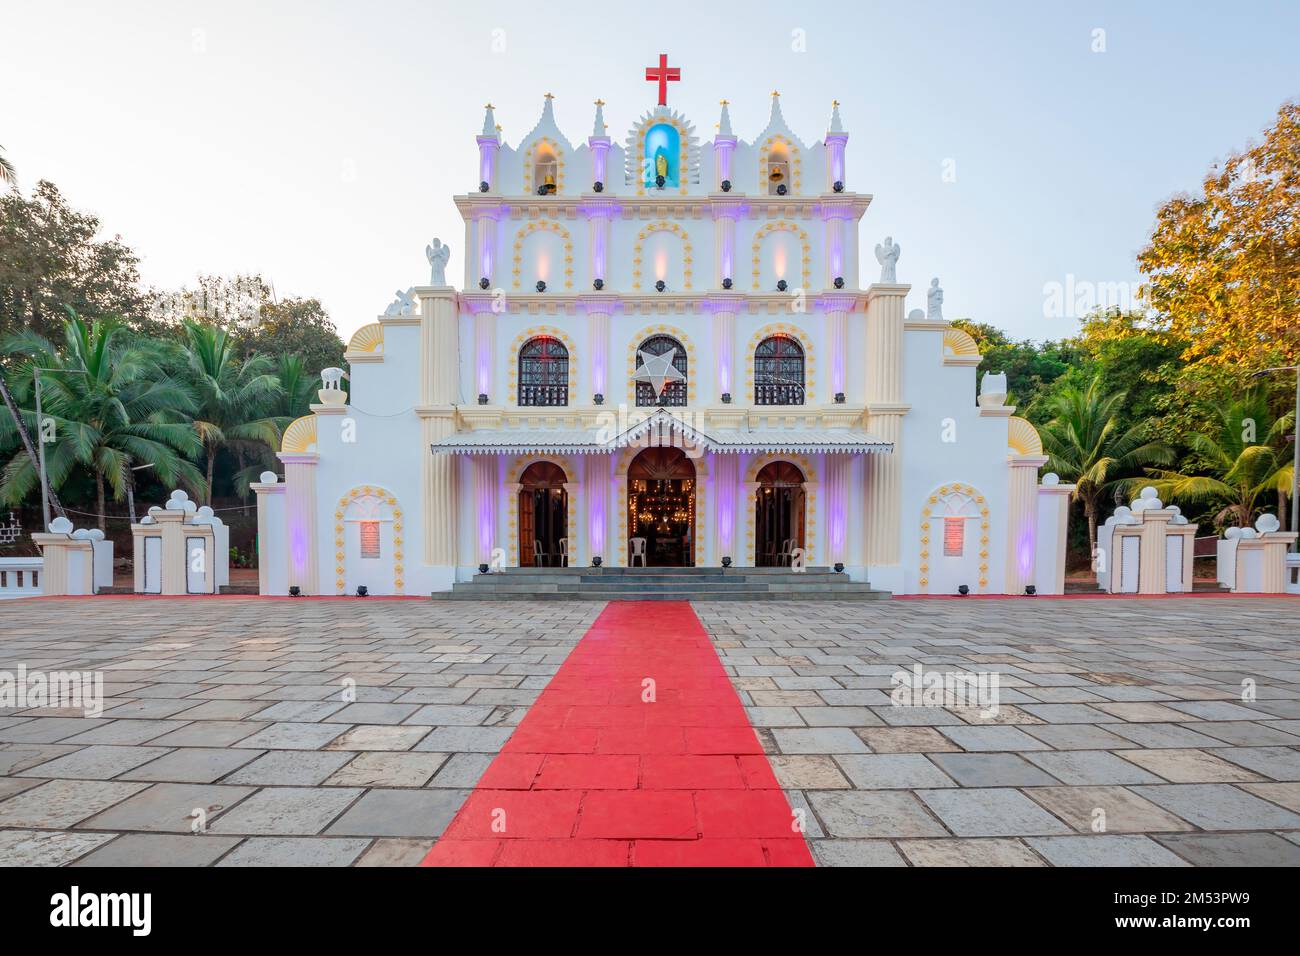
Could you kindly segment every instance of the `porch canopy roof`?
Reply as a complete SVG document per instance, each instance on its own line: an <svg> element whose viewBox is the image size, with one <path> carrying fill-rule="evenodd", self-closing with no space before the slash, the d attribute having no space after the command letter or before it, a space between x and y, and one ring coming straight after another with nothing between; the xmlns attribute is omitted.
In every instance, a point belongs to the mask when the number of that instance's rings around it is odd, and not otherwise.
<svg viewBox="0 0 1300 956"><path fill-rule="evenodd" d="M711 428L706 432L677 417L662 407L645 419L618 432L606 427L586 429L543 429L535 428L485 429L451 435L432 443L433 453L506 454L553 453L562 454L592 454L607 453L631 446L671 446L711 453L741 453L764 452L865 454L893 452L893 445L857 428Z"/></svg>

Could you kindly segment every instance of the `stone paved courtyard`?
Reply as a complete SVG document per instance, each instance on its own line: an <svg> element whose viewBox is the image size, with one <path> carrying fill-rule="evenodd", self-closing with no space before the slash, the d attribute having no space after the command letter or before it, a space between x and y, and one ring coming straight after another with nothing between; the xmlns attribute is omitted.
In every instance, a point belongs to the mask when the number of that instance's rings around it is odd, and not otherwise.
<svg viewBox="0 0 1300 956"><path fill-rule="evenodd" d="M1291 599L1194 598L1179 600L901 600L863 604L695 604L735 687L823 865L1300 865L1300 604ZM222 599L198 600L40 600L0 603L0 671L103 670L106 710L97 718L71 712L0 710L0 863L12 865L400 865L420 862L542 688L602 609L600 604ZM893 706L890 675L917 664L936 671L996 671L1001 705L991 719L974 707Z"/></svg>

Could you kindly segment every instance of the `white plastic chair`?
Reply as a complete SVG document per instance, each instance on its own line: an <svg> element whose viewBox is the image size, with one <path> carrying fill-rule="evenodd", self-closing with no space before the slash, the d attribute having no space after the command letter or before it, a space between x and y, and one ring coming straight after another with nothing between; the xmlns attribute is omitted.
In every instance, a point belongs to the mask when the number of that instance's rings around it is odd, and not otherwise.
<svg viewBox="0 0 1300 956"><path fill-rule="evenodd" d="M640 558L642 567L646 567L646 557L645 552L646 542L646 538L642 537L635 537L630 539L630 542L632 550L629 562L629 567L635 566L636 559Z"/></svg>
<svg viewBox="0 0 1300 956"><path fill-rule="evenodd" d="M568 561L569 557L568 548L568 538L559 538L559 546L560 556L559 567L568 567Z"/></svg>
<svg viewBox="0 0 1300 956"><path fill-rule="evenodd" d="M790 564L794 543L794 539L783 539L782 546L778 561L779 565L785 566Z"/></svg>
<svg viewBox="0 0 1300 956"><path fill-rule="evenodd" d="M549 556L543 552L541 544L539 539L534 539L534 548L535 566L539 567L546 566L549 560Z"/></svg>

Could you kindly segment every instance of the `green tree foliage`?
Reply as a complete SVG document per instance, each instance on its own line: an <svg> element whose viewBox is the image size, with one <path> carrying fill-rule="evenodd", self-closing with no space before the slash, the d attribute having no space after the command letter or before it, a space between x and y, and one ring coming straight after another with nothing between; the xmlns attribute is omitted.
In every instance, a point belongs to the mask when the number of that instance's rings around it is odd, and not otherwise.
<svg viewBox="0 0 1300 956"><path fill-rule="evenodd" d="M1154 469L1148 470L1163 500L1186 504L1207 504L1220 507L1212 517L1216 525L1249 526L1274 494L1287 493L1292 485L1292 452L1286 437L1295 424L1294 411L1275 417L1271 414L1267 394L1261 390L1252 390L1236 400L1208 412L1216 420L1214 429L1190 434L1188 444L1201 461L1203 474Z"/></svg>
<svg viewBox="0 0 1300 956"><path fill-rule="evenodd" d="M1122 392L1105 392L1100 377L1096 377L1084 387L1064 384L1047 402L1047 412L1052 416L1040 433L1049 460L1047 466L1064 480L1076 484L1075 499L1081 502L1087 522L1089 549L1095 549L1099 510L1104 494L1140 465L1173 461L1173 451L1166 443L1150 440L1151 424L1144 421L1126 428L1121 423L1121 414L1128 397Z"/></svg>
<svg viewBox="0 0 1300 956"><path fill-rule="evenodd" d="M100 528L104 527L106 484L115 501L124 498L132 465L149 465L160 480L171 486L184 485L198 492L204 480L190 459L202 449L190 417L197 408L187 384L159 370L160 350L144 341L133 341L117 318L102 318L89 325L69 308L61 349L31 330L23 330L0 340L0 351L16 359L11 377L13 394L34 437L40 433L34 409L33 366L54 371L41 371L42 411L54 424L54 440L46 444L47 473L51 486L58 491L78 469L93 474ZM0 500L15 506L34 493L39 496L39 478L29 456L20 448L11 454L0 476ZM16 427L10 415L0 416L0 441L7 437L11 448Z"/></svg>
<svg viewBox="0 0 1300 956"><path fill-rule="evenodd" d="M98 218L72 209L54 185L42 179L29 199L14 189L0 196L0 334L13 334L24 328L49 341L62 340L65 305L84 315L140 316L144 299L139 291L138 258L118 237L97 242Z"/></svg>
<svg viewBox="0 0 1300 956"><path fill-rule="evenodd" d="M231 334L222 328L186 320L184 324L186 366L197 400L193 426L201 440L206 464L205 501L210 504L218 454L224 449L248 451L257 444L273 447L278 444L281 428L273 416L266 414L281 394L281 385L272 371L276 364L268 356L254 355L240 361Z"/></svg>

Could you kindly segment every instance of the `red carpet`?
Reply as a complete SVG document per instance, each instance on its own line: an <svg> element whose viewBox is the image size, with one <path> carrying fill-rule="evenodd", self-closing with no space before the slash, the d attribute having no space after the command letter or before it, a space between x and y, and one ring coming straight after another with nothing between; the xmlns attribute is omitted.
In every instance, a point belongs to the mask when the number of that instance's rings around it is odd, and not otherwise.
<svg viewBox="0 0 1300 956"><path fill-rule="evenodd" d="M813 859L795 818L702 625L687 602L610 602L547 686L424 861L424 866L812 866Z"/></svg>

